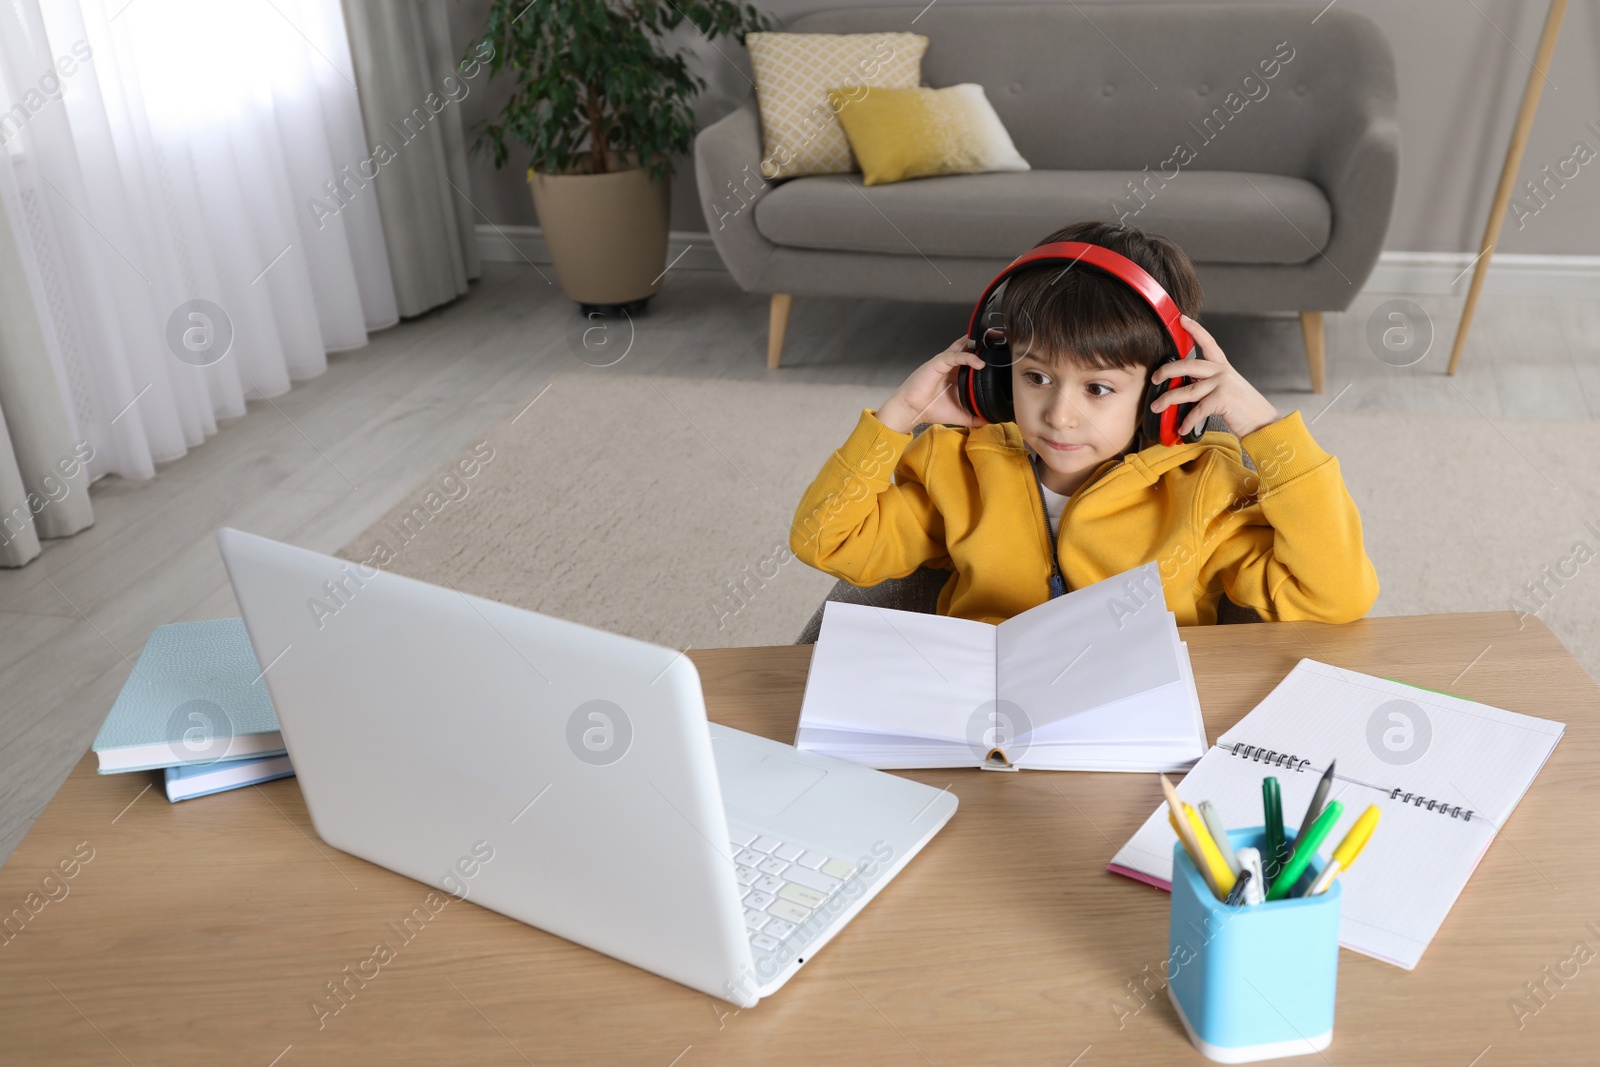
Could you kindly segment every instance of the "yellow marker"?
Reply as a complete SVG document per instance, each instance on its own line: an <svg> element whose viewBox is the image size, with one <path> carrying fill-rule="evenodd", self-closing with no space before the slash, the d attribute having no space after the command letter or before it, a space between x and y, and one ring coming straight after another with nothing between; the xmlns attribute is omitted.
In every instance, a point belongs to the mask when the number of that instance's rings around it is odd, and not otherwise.
<svg viewBox="0 0 1600 1067"><path fill-rule="evenodd" d="M1185 836L1178 820L1169 811L1169 822L1183 845L1185 851L1210 890L1217 899L1225 901L1225 895L1220 893L1208 865L1204 861L1202 855L1198 855L1198 843L1193 840L1192 835Z"/></svg>
<svg viewBox="0 0 1600 1067"><path fill-rule="evenodd" d="M1224 901L1226 894L1220 890L1187 821L1180 821L1175 814L1187 807L1178 796L1175 789L1165 775L1161 774L1159 779L1169 807L1169 821L1188 855L1210 890L1217 899Z"/></svg>
<svg viewBox="0 0 1600 1067"><path fill-rule="evenodd" d="M1184 811L1206 863L1210 869L1219 894L1224 900L1231 891L1236 880L1236 875L1231 871L1197 811L1189 804L1183 803Z"/></svg>
<svg viewBox="0 0 1600 1067"><path fill-rule="evenodd" d="M1324 893L1341 871L1349 868L1364 848L1378 823L1382 811L1375 805L1370 805L1357 820L1336 848L1332 859L1308 891L1307 896Z"/></svg>

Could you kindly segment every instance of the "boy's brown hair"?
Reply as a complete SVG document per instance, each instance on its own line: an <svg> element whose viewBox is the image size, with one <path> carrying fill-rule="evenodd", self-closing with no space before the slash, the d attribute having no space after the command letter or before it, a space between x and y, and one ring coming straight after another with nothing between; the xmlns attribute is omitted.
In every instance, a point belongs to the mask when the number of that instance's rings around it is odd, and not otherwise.
<svg viewBox="0 0 1600 1067"><path fill-rule="evenodd" d="M1013 361L1029 355L1050 365L1061 359L1086 367L1153 367L1172 344L1149 304L1123 281L1096 268L1073 263L1046 265L1019 270L1007 280L1001 302L1002 321ZM1106 247L1136 262L1166 290L1181 312L1197 319L1204 294L1190 258L1175 242L1128 225L1090 220L1072 223L1044 237L1036 245L1075 240Z"/></svg>

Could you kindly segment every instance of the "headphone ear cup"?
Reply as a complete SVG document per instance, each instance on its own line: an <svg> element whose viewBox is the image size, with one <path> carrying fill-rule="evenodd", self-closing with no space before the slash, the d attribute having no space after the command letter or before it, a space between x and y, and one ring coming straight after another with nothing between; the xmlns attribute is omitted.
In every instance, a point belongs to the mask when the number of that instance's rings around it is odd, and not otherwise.
<svg viewBox="0 0 1600 1067"><path fill-rule="evenodd" d="M1159 442L1169 446L1184 442L1192 443L1199 440L1204 432L1203 424L1186 433L1179 435L1177 429L1193 408L1193 403L1179 403L1160 412L1151 411L1150 405L1164 393L1188 384L1192 380L1187 377L1174 377L1163 381L1150 383L1145 396L1142 417L1142 432L1146 446ZM1178 356L1169 354L1157 366L1179 360ZM1194 358L1204 358L1197 350Z"/></svg>
<svg viewBox="0 0 1600 1067"><path fill-rule="evenodd" d="M1013 401L1011 391L1011 369L1009 364L994 363L994 357L1000 354L988 349L982 349L979 356L985 359L985 366L975 372L975 390L983 417L991 424L1015 421Z"/></svg>
<svg viewBox="0 0 1600 1067"><path fill-rule="evenodd" d="M979 405L975 405L976 385L973 368L963 365L958 367L956 385L957 401L962 410L970 414L987 419L982 412Z"/></svg>
<svg viewBox="0 0 1600 1067"><path fill-rule="evenodd" d="M1167 388L1166 382L1148 382L1143 402L1141 428L1142 440L1141 444L1146 447L1162 442L1160 413L1151 410L1151 406ZM1162 360L1153 371L1171 360L1169 356Z"/></svg>
<svg viewBox="0 0 1600 1067"><path fill-rule="evenodd" d="M976 414L989 423L1013 422L1015 418L1011 392L1011 370L1009 364L1001 361L1007 358L1006 352L986 346L980 338L975 352L986 364L979 370L963 365L958 368L956 385L958 404L970 414Z"/></svg>
<svg viewBox="0 0 1600 1067"><path fill-rule="evenodd" d="M1151 410L1151 405L1166 392L1187 383L1187 379L1179 377L1149 383L1145 396L1142 414L1142 427L1144 443L1147 447L1156 443L1171 446L1180 442L1176 429L1191 408L1191 404L1180 404L1157 412ZM1158 367L1177 360L1177 356L1169 354L1158 363ZM1198 438L1185 435L1183 440L1193 440Z"/></svg>

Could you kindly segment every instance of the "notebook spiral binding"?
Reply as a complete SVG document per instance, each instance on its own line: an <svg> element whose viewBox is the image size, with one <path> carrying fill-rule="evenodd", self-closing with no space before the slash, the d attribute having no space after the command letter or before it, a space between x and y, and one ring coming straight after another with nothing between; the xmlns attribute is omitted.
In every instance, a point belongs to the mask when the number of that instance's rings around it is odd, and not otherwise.
<svg viewBox="0 0 1600 1067"><path fill-rule="evenodd" d="M1401 788L1397 787L1390 791L1390 799L1412 804L1413 806L1447 815L1452 818L1460 818L1469 823L1474 813L1471 809L1464 809L1459 805L1454 805L1408 792L1403 793Z"/></svg>
<svg viewBox="0 0 1600 1067"><path fill-rule="evenodd" d="M1283 767L1300 772L1310 761L1296 756L1241 743L1235 743L1230 750L1231 754L1243 758L1248 758L1254 761Z"/></svg>
<svg viewBox="0 0 1600 1067"><path fill-rule="evenodd" d="M1296 771L1303 772L1309 761L1288 753L1282 753L1242 743L1234 743L1228 751L1235 756ZM1390 799L1413 805L1415 807L1470 822L1474 812L1456 805L1403 790L1397 787L1390 791Z"/></svg>

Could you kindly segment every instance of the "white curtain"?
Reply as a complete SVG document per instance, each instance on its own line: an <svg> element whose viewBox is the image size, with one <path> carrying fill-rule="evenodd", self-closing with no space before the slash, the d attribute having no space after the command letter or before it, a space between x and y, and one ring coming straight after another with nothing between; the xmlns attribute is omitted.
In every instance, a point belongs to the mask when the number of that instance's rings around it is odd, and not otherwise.
<svg viewBox="0 0 1600 1067"><path fill-rule="evenodd" d="M343 0L364 122L382 168L375 185L400 314L407 318L459 297L481 273L475 226L479 213L471 201L462 107L471 90L489 80L488 65L477 57L493 55L479 43L468 60L450 41L448 10L444 0Z"/></svg>
<svg viewBox="0 0 1600 1067"><path fill-rule="evenodd" d="M340 181L339 167L368 155L339 0L3 0L0 4L0 198L11 221L53 367L78 440L88 443L90 473L149 479L157 463L177 458L217 429L217 418L243 414L245 400L274 396L326 369L325 353L364 345L367 331L391 325L399 318L375 196Z"/></svg>

